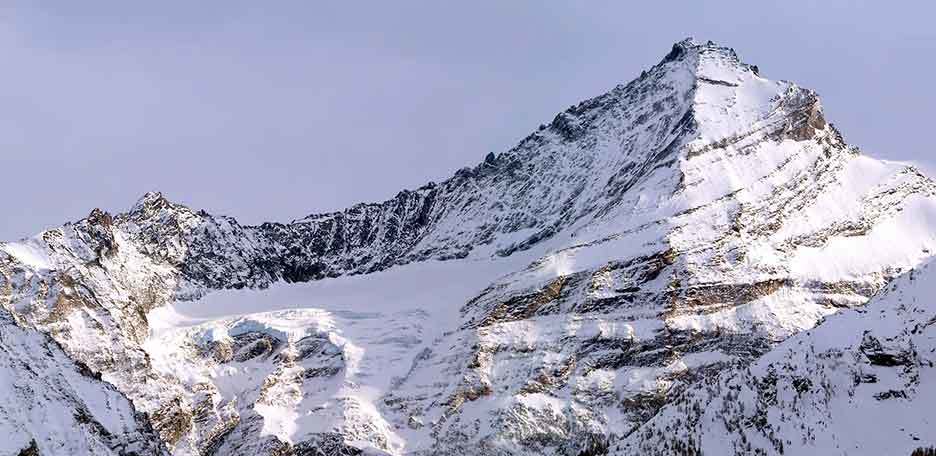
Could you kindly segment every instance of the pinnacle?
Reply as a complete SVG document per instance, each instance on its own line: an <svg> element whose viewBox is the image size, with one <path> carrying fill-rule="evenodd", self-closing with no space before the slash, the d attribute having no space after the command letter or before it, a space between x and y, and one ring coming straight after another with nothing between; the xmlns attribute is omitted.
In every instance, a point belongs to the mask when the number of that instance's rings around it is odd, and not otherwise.
<svg viewBox="0 0 936 456"><path fill-rule="evenodd" d="M661 62L656 66L662 66L670 62L683 61L691 58L690 62L694 64L698 67L698 62L703 59L718 59L724 62L729 62L744 70L750 70L757 74L759 69L756 66L745 63L740 59L734 49L730 47L720 45L710 40L703 42L698 41L691 37L689 37L674 43L669 53L665 55Z"/></svg>
<svg viewBox="0 0 936 456"><path fill-rule="evenodd" d="M732 47L723 46L711 40L708 40L704 42L698 41L692 37L688 37L673 44L673 50L672 52L678 49L687 50L695 50L704 52L707 51L717 51L736 56L736 54Z"/></svg>
<svg viewBox="0 0 936 456"><path fill-rule="evenodd" d="M151 200L164 199L164 198L161 192L157 191L149 191L144 194L141 198L141 200Z"/></svg>
<svg viewBox="0 0 936 456"><path fill-rule="evenodd" d="M161 192L155 191L151 191L144 194L132 207L131 212L136 212L140 210L150 208L168 205L169 201L165 198Z"/></svg>

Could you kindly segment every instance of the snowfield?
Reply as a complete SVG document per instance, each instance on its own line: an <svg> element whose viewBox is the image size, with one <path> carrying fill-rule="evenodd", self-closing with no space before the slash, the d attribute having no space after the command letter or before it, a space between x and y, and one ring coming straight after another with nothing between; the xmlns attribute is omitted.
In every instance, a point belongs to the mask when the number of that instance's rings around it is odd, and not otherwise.
<svg viewBox="0 0 936 456"><path fill-rule="evenodd" d="M380 424L379 431L394 453L405 453L408 442L381 417L381 398L406 375L419 354L433 345L457 317L459 308L494 279L515 267L523 255L497 262L470 260L417 263L364 276L355 276L302 284L276 284L265 290L230 290L214 292L197 301L179 302L151 310L147 316L152 332L143 346L151 358L155 369L167 375L176 375L188 386L210 384L217 387L222 403L246 407L264 418L260 436L271 435L291 443L344 426L348 420ZM319 386L317 394L304 393L302 398L266 403L257 397L264 383L288 375L273 356L241 363L213 364L179 349L210 346L246 334L265 334L283 343L281 353L288 353L301 340L311 338L327 340L343 356L342 375Z"/></svg>

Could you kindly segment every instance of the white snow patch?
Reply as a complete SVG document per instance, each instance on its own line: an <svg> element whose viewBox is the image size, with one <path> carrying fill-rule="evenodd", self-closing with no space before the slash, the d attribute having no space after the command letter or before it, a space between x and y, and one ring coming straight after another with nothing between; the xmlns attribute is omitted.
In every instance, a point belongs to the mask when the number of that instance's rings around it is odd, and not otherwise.
<svg viewBox="0 0 936 456"><path fill-rule="evenodd" d="M19 242L0 244L0 248L9 255L25 265L38 270L49 270L54 268L53 263L41 242L32 239Z"/></svg>

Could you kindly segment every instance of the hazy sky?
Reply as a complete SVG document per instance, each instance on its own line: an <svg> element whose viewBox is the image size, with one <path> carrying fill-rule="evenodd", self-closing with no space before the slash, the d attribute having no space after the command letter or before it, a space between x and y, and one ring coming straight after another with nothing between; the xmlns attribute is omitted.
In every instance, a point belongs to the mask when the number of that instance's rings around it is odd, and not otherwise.
<svg viewBox="0 0 936 456"><path fill-rule="evenodd" d="M445 178L458 168L479 162L488 151L503 151L568 106L630 80L660 60L673 43L689 35L734 47L745 61L758 65L766 78L791 80L820 92L828 116L850 142L879 157L928 163L934 156L936 41L936 2L829 1L777 2L530 2L512 0L493 2L62 2L1 2L0 20L0 239L12 240L86 215L94 207L123 212L144 192L158 189L174 200L253 223L265 220L287 221L311 213L393 196L398 190Z"/></svg>

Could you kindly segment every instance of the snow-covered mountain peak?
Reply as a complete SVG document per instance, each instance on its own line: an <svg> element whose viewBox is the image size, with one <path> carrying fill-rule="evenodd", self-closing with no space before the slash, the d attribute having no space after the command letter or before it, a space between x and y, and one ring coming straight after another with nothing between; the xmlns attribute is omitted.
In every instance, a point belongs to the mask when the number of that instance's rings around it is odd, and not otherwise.
<svg viewBox="0 0 936 456"><path fill-rule="evenodd" d="M161 192L155 191L150 191L141 196L132 206L129 213L134 214L145 214L155 212L163 209L172 207L173 203L166 198Z"/></svg>
<svg viewBox="0 0 936 456"><path fill-rule="evenodd" d="M654 68L661 68L668 71L673 71L679 66L686 66L693 78L707 80L716 84L732 86L742 81L748 73L756 76L760 76L758 67L743 61L733 48L720 45L711 41L698 41L690 37L673 44L671 49Z"/></svg>
<svg viewBox="0 0 936 456"><path fill-rule="evenodd" d="M688 38L674 44L672 50L649 72L659 78L673 80L687 79L691 89L691 115L696 126L693 135L695 140L689 149L690 153L718 141L727 142L741 135L750 134L752 130L766 127L765 123L776 117L788 116L799 110L803 110L807 119L805 125L790 126L799 130L786 132L792 137L802 140L826 128L819 97L812 91L783 80L772 81L763 77L757 66L743 62L734 49L716 44L710 41L701 42Z"/></svg>
<svg viewBox="0 0 936 456"><path fill-rule="evenodd" d="M690 37L673 44L671 50L663 57L658 66L664 65L675 62L681 62L688 65L692 73L699 77L706 77L702 74L704 67L704 62L711 59L722 61L723 64L730 64L737 67L739 71L749 71L758 72L757 67L742 62L733 48L722 46L712 41L699 41L694 38Z"/></svg>
<svg viewBox="0 0 936 456"><path fill-rule="evenodd" d="M113 215L95 209L88 217L19 242L0 243L0 331L15 325L46 333L68 356L131 400L145 420L134 435L100 444L112 449L148 435L147 421L160 438L147 447L158 453L164 445L176 454L409 454L561 455L604 454L609 442L654 445L642 432L651 418L699 380L726 366L749 366L786 338L808 329L842 309L861 306L894 277L928 259L936 249L936 184L915 169L858 154L826 121L817 95L790 82L767 80L729 48L684 39L658 63L632 81L567 109L512 147L447 178L388 198L285 223L250 225L171 202L158 192L147 193L127 212ZM28 429L32 419L0 403L0 429ZM83 445L36 433L31 435L44 452ZM48 361L69 371L76 368L54 357ZM44 385L71 399L75 391Z"/></svg>

